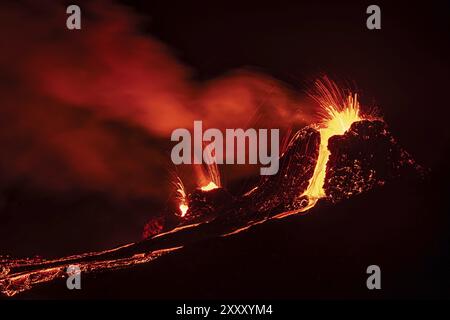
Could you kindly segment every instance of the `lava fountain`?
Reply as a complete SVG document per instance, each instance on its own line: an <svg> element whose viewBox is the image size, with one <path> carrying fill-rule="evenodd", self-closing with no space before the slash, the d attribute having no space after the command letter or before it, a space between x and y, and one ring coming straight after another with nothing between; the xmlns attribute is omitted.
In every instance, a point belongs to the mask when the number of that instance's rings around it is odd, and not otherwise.
<svg viewBox="0 0 450 320"><path fill-rule="evenodd" d="M327 165L330 154L328 147L328 142L331 137L337 135L342 135L350 128L353 123L361 120L359 102L358 104L357 95L349 95L347 101L343 103L337 99L340 95L336 92L331 92L327 87L323 87L324 92L323 96L318 97L319 102L325 112L324 118L318 130L320 134L320 140L319 153L313 176L310 180L307 190L301 196L307 196L308 204L302 211L308 210L314 206L319 199L326 196L324 186ZM319 88L323 86L323 83L318 83Z"/></svg>
<svg viewBox="0 0 450 320"><path fill-rule="evenodd" d="M198 188L188 194L181 179L177 177L174 183L177 207L175 215L178 222L174 227L164 223L165 216L161 215L150 230L148 239L109 250L49 260L39 258L23 259L0 258L0 291L8 297L29 289L37 284L65 277L65 270L69 265L76 264L86 273L125 268L152 261L160 256L205 239L234 234L271 219L280 218L310 210L322 199L336 202L379 186L402 175L415 175L422 170L407 152L403 150L389 132L385 123L381 120L362 115L356 94L346 94L333 82L325 78L316 82L316 93L312 95L321 108L321 120L317 123L299 130L292 138L280 159L280 168L276 175L262 177L260 182L247 193L237 196L231 194L222 186L217 165L211 165L203 170L203 178L198 180Z"/></svg>

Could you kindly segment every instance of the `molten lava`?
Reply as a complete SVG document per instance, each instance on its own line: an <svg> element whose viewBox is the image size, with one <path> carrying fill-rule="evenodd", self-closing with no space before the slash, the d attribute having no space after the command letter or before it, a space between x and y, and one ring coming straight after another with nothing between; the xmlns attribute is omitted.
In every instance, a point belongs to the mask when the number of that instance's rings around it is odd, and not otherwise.
<svg viewBox="0 0 450 320"><path fill-rule="evenodd" d="M320 198L325 198L333 203L382 185L387 181L403 174L420 173L421 169L407 152L398 145L383 121L362 116L356 94L345 95L334 82L325 78L316 82L317 93L311 96L319 103L322 113L319 123L301 129L294 135L284 153L280 157L280 170L277 175L265 177L250 191L241 196L232 195L222 186L219 171L216 164L197 168L197 188L188 194L179 176L173 183L176 195L177 225L166 223L163 215L147 223L145 240L109 250L49 260L39 258L25 259L13 259L0 256L0 292L8 296L30 289L35 285L65 277L67 266L76 263L85 274L125 268L152 261L164 254L180 249L203 239L234 234L271 219L284 217L306 211L314 207Z"/></svg>
<svg viewBox="0 0 450 320"><path fill-rule="evenodd" d="M320 139L319 150L313 174L309 181L308 186L304 192L297 198L300 199L302 204L300 208L279 213L273 217L279 219L294 214L307 211L315 206L318 200L327 196L324 187L328 161L330 156L330 152L328 146L329 139L334 136L344 135L354 123L365 119L361 114L357 96L358 95L349 93L346 98L343 91L337 85L337 84L326 77L315 82L315 92L309 95L319 104L321 110L320 114L321 120L315 127L320 135Z"/></svg>
<svg viewBox="0 0 450 320"><path fill-rule="evenodd" d="M179 205L180 213L181 213L181 217L184 217L186 215L187 211L190 208L185 204L183 203Z"/></svg>
<svg viewBox="0 0 450 320"><path fill-rule="evenodd" d="M176 177L176 181L172 184L175 186L177 195L176 198L178 200L179 204L180 216L183 217L185 216L188 210L187 200L186 197L186 193L184 185L182 181L179 177Z"/></svg>
<svg viewBox="0 0 450 320"><path fill-rule="evenodd" d="M218 187L215 183L211 181L212 182L208 182L210 183L206 185L199 188L203 191L209 191L215 189L219 188Z"/></svg>
<svg viewBox="0 0 450 320"><path fill-rule="evenodd" d="M323 97L321 97L320 103L326 113L323 121L320 125L319 131L320 135L320 141L319 154L312 178L311 178L307 189L301 196L307 196L308 202L307 206L301 211L305 211L314 206L319 199L326 196L324 186L327 165L330 154L328 147L328 141L330 137L337 135L343 135L351 126L354 122L362 120L360 113L359 104L357 100L357 95L349 95L345 105L340 105L338 101L328 100L328 98L335 99L335 93L330 93ZM329 102L333 103L325 106L323 105Z"/></svg>

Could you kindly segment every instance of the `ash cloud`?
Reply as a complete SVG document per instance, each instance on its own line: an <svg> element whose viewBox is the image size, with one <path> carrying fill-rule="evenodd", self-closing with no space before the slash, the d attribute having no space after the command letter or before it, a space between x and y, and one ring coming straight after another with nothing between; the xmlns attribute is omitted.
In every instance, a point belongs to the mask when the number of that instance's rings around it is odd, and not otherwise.
<svg viewBox="0 0 450 320"><path fill-rule="evenodd" d="M35 187L53 190L85 189L155 197L167 197L168 182L161 169L167 167L167 142L173 129L181 127L190 128L194 120L202 120L206 126L221 128L245 127L252 123L260 127L287 127L310 122L310 117L299 110L299 99L279 82L267 76L253 72L235 70L222 77L205 82L192 81L192 69L181 64L164 44L140 32L144 20L129 8L107 1L91 1L82 4L82 30L70 31L65 28L66 5L52 1L18 1L2 5L0 12L0 38L3 43L0 58L0 145L2 149L0 168L3 184L23 179Z"/></svg>

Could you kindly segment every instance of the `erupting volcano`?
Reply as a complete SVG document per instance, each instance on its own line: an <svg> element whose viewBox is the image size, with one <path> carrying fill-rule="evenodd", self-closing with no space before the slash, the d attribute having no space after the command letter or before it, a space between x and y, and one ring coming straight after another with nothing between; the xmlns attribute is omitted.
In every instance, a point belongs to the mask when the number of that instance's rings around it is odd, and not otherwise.
<svg viewBox="0 0 450 320"><path fill-rule="evenodd" d="M346 102L344 99L341 92L335 83L325 78L323 82L317 80L316 85L318 94L313 96L320 106L323 113L323 121L317 126L320 136L320 140L318 156L313 175L310 180L307 188L301 196L306 198L307 204L300 212L306 211L313 207L319 199L326 196L324 188L325 178L327 166L330 154L328 147L328 142L331 137L337 135L343 135L351 126L355 122L362 120L360 113L360 107L357 99L357 95L349 95ZM278 216L283 217L288 215L284 213Z"/></svg>
<svg viewBox="0 0 450 320"><path fill-rule="evenodd" d="M177 210L175 214L178 222L175 226L168 224L166 218L170 213L161 216L148 226L147 239L102 252L90 253L52 260L34 258L16 260L8 258L1 259L0 289L3 294L11 296L31 288L36 284L64 277L66 268L72 264L77 264L83 272L97 272L110 269L124 268L151 261L162 255L182 248L186 245L212 237L228 236L245 230L254 225L273 219L306 212L315 206L321 198L334 203L383 184L401 175L416 175L422 170L407 152L400 148L382 120L362 112L356 94L348 93L338 88L336 84L326 78L316 82L316 91L312 96L320 107L321 121L299 130L292 138L280 158L280 169L276 175L262 177L260 182L244 195L233 195L222 186L217 166L211 165L207 168L202 181L196 189L188 193L181 179L177 177L175 182Z"/></svg>

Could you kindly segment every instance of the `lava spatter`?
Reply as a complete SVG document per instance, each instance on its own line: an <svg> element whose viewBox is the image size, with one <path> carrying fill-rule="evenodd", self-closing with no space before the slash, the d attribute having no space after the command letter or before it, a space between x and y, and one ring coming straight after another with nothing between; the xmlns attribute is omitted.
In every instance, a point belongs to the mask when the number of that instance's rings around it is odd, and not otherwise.
<svg viewBox="0 0 450 320"><path fill-rule="evenodd" d="M320 199L335 202L382 185L402 174L414 174L421 170L408 153L401 148L390 134L385 123L379 119L372 119L362 115L356 94L345 95L333 82L326 79L316 83L317 92L314 97L321 107L321 119L317 123L301 129L294 135L285 151L279 158L280 168L276 175L263 177L261 181L248 192L240 196L231 195L221 184L217 168L209 169L207 177L194 191L188 193L180 179L175 182L177 209L175 216L179 222L174 228L164 228L163 218L156 229L160 233L154 234L152 228L148 238L142 241L125 245L114 249L51 260L37 259L18 259L4 258L0 260L0 291L9 297L29 289L35 285L64 277L66 268L72 264L78 264L84 273L93 273L123 268L152 261L162 255L182 248L186 245L209 238L234 234L271 219L280 218L307 211L315 206Z"/></svg>

